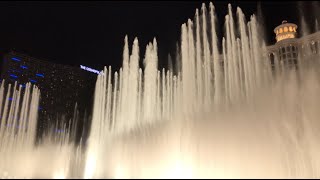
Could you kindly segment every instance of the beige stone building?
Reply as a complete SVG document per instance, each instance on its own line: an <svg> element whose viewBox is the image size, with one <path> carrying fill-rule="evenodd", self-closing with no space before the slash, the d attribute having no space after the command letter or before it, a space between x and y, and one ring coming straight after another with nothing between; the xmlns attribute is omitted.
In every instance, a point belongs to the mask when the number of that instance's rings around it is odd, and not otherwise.
<svg viewBox="0 0 320 180"><path fill-rule="evenodd" d="M267 47L267 52L271 63L273 68L278 65L283 65L289 67L297 67L298 64L309 59L314 59L319 57L320 47L320 31L298 38L297 29L297 25L292 23L288 23L287 21L283 21L281 25L277 26L274 30L276 42L275 44Z"/></svg>

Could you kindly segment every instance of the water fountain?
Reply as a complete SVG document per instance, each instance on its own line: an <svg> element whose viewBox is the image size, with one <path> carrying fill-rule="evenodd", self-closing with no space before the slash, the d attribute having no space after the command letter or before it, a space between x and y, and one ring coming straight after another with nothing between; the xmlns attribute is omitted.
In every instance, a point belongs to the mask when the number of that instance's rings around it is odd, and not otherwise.
<svg viewBox="0 0 320 180"><path fill-rule="evenodd" d="M144 59L144 68L139 68L139 49L138 38L134 39L132 49L130 54L128 38L124 39L123 65L121 69L113 74L111 67L105 67L103 72L98 75L96 84L94 106L90 135L86 144L75 145L69 127L64 126L62 132L56 133L53 128L47 132L38 145L34 144L37 119L37 111L40 95L39 89L28 84L24 90L16 84L5 87L5 82L0 84L0 114L1 118L0 135L0 178L169 178L320 178L320 144L316 142L320 136L318 129L320 113L317 109L320 101L319 57L299 57L299 69L290 69L278 63L272 73L266 52L266 48L259 34L257 18L253 15L247 23L240 7L236 9L236 19L230 4L225 19L225 35L222 39L220 49L216 29L216 17L215 8L211 2L208 9L203 5L200 11L196 9L194 21L189 20L181 26L181 39L177 61L181 66L178 72L164 69L158 70L157 40L155 39L147 45Z"/></svg>
<svg viewBox="0 0 320 180"><path fill-rule="evenodd" d="M6 81L2 81L0 89L0 108L1 120L0 139L1 137L0 146L0 152L1 159L0 168L0 172L5 172L5 170L10 167L17 167L17 162L10 160L13 158L19 158L19 156L26 156L22 153L28 153L32 149L36 131L37 110L39 98L39 90L35 87L31 87L30 83L27 84L23 95L22 85L17 91L17 84L16 82L12 88L10 83L7 92L4 86ZM23 148L25 152L19 152ZM6 171L10 171L14 168L10 168L10 169ZM16 173L9 172L9 174L14 174ZM25 163L21 162L20 166ZM11 87L13 90L11 93ZM23 101L20 103L21 99Z"/></svg>
<svg viewBox="0 0 320 180"><path fill-rule="evenodd" d="M40 145L36 145L36 134L38 107L40 96L40 90L35 86L28 82L25 87L17 85L16 81L14 85L8 84L3 80L0 86L0 115L1 119L0 134L0 178L54 178L77 177L79 168L81 153L81 143L79 147L74 147L73 143L68 141L70 137L69 130L71 128L64 127L62 132L55 133L55 127L48 131L39 144ZM78 168L77 171L73 168Z"/></svg>
<svg viewBox="0 0 320 180"><path fill-rule="evenodd" d="M248 24L241 9L237 7L237 22L235 21L231 6L228 6L228 13L225 17L226 33L222 40L222 51L219 52L215 23L216 17L214 5L210 2L209 13L204 3L200 12L196 10L194 22L189 19L181 28L181 70L176 74L169 70L158 70L157 39L147 45L144 60L144 68L139 68L139 47L137 38L133 41L131 55L129 51L128 38L124 39L123 65L121 69L113 74L111 67L105 69L98 77L96 84L93 119L91 132L88 142L84 178L224 178L311 178L320 177L319 145L316 140L319 136L317 129L320 125L317 119L320 115L315 108L319 97L316 93L319 88L319 70L302 66L299 71L280 66L276 68L273 77L266 53L266 48L258 31L258 24L256 16L252 15ZM305 59L299 59L301 65Z"/></svg>

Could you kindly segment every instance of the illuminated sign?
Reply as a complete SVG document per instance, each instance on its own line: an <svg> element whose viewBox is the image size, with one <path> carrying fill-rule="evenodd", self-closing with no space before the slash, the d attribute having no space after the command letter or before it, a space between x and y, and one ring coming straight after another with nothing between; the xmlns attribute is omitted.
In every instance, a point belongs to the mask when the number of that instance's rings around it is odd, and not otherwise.
<svg viewBox="0 0 320 180"><path fill-rule="evenodd" d="M98 74L100 74L100 71L93 69L92 68L81 65L80 64L80 68L84 70Z"/></svg>

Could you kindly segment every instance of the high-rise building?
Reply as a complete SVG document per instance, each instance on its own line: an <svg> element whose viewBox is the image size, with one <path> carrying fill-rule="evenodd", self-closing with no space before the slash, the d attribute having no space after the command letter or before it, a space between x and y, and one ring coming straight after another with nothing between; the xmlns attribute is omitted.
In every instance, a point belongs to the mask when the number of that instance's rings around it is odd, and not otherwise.
<svg viewBox="0 0 320 180"><path fill-rule="evenodd" d="M76 103L79 114L77 129L78 133L83 133L82 128L90 124L88 121L91 114L93 102L94 90L97 75L95 72L84 70L83 66L76 67L52 63L47 61L40 60L17 52L11 52L5 55L4 55L1 73L1 79L5 79L5 81L12 84L16 81L20 85L24 86L28 81L38 86L41 93L39 111L39 119L38 123L39 135L43 133L45 129L49 128L58 123L69 126L70 124L75 125L73 121Z"/></svg>

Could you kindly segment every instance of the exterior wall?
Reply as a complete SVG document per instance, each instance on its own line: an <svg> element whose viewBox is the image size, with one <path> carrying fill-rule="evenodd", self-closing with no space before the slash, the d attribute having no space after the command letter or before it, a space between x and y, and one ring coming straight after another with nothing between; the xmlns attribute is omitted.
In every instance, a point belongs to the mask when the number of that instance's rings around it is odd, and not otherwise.
<svg viewBox="0 0 320 180"><path fill-rule="evenodd" d="M294 66L297 67L299 63L299 60L304 61L311 58L315 58L319 56L320 48L320 31L300 38L288 39L287 39L280 41L273 45L267 47L267 52L269 56L269 59L273 67L278 64L283 65L286 67L290 67Z"/></svg>

